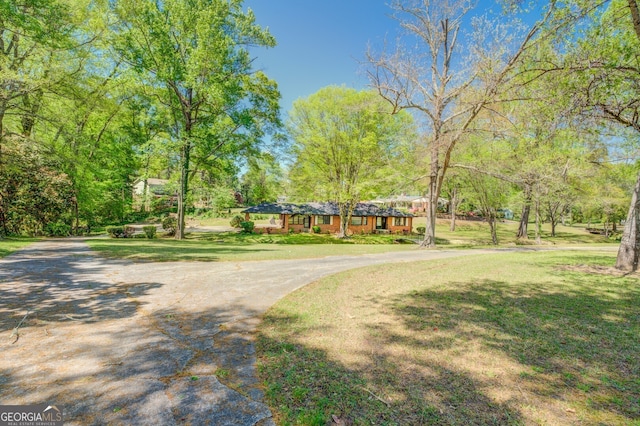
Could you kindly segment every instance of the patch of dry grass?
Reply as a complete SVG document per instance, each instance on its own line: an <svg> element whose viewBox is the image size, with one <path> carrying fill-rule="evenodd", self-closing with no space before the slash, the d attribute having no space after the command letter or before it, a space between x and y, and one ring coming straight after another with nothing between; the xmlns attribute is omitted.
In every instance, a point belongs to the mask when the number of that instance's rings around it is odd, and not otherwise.
<svg viewBox="0 0 640 426"><path fill-rule="evenodd" d="M613 255L560 252L531 252L459 258L428 262L379 266L341 273L305 287L280 302L266 314L259 336L259 371L265 383L267 397L279 424L327 424L332 415L352 424L423 424L452 425L485 424L579 424L640 425L640 288L637 276L621 277L584 270L583 264L599 270L613 262Z"/></svg>

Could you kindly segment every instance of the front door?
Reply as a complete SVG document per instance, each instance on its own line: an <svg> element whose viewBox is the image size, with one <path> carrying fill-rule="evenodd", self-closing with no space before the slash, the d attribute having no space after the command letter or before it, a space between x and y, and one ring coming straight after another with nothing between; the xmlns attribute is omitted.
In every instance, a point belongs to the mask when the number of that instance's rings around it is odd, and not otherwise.
<svg viewBox="0 0 640 426"><path fill-rule="evenodd" d="M376 220L376 229L378 230L383 229L387 229L387 218L385 217L377 217Z"/></svg>
<svg viewBox="0 0 640 426"><path fill-rule="evenodd" d="M311 216L305 216L303 220L304 229L309 230L311 226Z"/></svg>

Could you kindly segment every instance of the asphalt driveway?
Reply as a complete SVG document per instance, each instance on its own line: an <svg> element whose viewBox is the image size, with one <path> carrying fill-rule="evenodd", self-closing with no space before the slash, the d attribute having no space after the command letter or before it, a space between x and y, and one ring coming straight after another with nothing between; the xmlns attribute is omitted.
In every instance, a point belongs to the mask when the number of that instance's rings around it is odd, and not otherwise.
<svg viewBox="0 0 640 426"><path fill-rule="evenodd" d="M104 424L168 425L179 424L242 425L272 425L271 413L263 403L263 396L256 379L253 333L262 313L281 297L302 286L324 276L348 269L381 263L423 260L477 254L481 251L430 251L420 250L373 255L328 257L316 259L276 261L210 263L198 262L144 263L103 259L93 254L80 238L39 242L0 261L0 405L45 403L64 408L65 425Z"/></svg>

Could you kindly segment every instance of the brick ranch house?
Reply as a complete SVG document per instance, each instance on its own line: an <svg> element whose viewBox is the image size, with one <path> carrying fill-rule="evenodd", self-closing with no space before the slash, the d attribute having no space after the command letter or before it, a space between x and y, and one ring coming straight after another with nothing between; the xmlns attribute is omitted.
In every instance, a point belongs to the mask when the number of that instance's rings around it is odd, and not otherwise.
<svg viewBox="0 0 640 426"><path fill-rule="evenodd" d="M263 203L256 206L248 208L242 211L245 215L245 219L249 220L250 214L264 214L279 215L279 227L276 232L310 232L314 226L318 226L321 233L338 233L340 226L339 206L335 203L309 203L303 204L281 203ZM369 203L358 203L353 212L348 228L352 233L401 233L406 234L411 232L413 215L392 208L384 207Z"/></svg>

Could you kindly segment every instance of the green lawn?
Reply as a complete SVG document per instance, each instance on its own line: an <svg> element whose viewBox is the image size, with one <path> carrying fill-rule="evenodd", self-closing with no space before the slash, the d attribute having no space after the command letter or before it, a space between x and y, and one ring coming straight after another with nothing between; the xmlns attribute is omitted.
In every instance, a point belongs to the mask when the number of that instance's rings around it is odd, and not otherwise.
<svg viewBox="0 0 640 426"><path fill-rule="evenodd" d="M158 261L235 261L268 260L321 257L335 255L357 255L417 249L415 244L393 244L393 237L381 237L368 239L367 243L357 244L352 239L348 244L328 235L299 234L295 235L253 235L231 234L203 234L191 234L188 239L180 241L172 239L100 239L86 240L90 247L104 256L111 257Z"/></svg>
<svg viewBox="0 0 640 426"><path fill-rule="evenodd" d="M402 236L390 235L356 235L346 240L340 240L331 235L303 234L245 234L233 233L189 233L186 240L177 241L172 238L161 238L153 240L139 239L111 239L89 240L88 244L103 256L158 261L196 260L201 261L230 261L263 260L321 257L333 255L354 255L413 249L417 247ZM439 221L436 235L438 245L446 249L491 246L488 225L481 222L461 222L454 233L450 231L446 222ZM617 244L601 236L589 234L582 228L558 227L557 237L549 238L547 229L543 229L544 234L543 245L608 244ZM502 223L499 227L501 245L511 246L524 244L515 240L516 223ZM534 239L525 243L534 244Z"/></svg>
<svg viewBox="0 0 640 426"><path fill-rule="evenodd" d="M486 255L408 264L383 265L345 272L306 286L277 303L265 316L258 335L259 374L264 382L267 399L278 424L325 425L335 416L346 424L433 425L498 424L575 424L640 425L640 282L637 276L612 275L609 266L614 263L614 254L602 252L559 252L555 251Z"/></svg>
<svg viewBox="0 0 640 426"><path fill-rule="evenodd" d="M459 221L455 232L450 232L449 227L449 222L444 220L438 220L436 235L450 244L460 246L492 245L491 238L488 224L483 222L467 221ZM549 224L544 224L541 231L542 243L546 245L583 244L616 243L614 240L605 238L604 236L591 234L585 231L585 225L577 225L572 227L559 225L556 228L556 236L551 238L551 228ZM515 237L519 223L511 221L498 223L497 230L498 240L501 245L510 245L535 244L535 224L529 224L528 231L529 241L518 241ZM414 226L424 226L424 218L414 218Z"/></svg>
<svg viewBox="0 0 640 426"><path fill-rule="evenodd" d="M9 237L0 239L0 258L4 257L8 255L17 250L27 246L39 240L40 239L34 238L22 237L18 238L14 237Z"/></svg>

